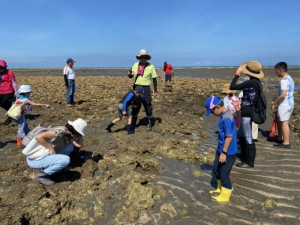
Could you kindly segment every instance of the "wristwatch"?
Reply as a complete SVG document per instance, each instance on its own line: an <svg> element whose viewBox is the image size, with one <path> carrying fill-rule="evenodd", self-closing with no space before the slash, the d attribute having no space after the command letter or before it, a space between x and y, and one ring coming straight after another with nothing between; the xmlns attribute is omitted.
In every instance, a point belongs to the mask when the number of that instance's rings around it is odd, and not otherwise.
<svg viewBox="0 0 300 225"><path fill-rule="evenodd" d="M221 152L226 155L227 155L227 152L223 151Z"/></svg>

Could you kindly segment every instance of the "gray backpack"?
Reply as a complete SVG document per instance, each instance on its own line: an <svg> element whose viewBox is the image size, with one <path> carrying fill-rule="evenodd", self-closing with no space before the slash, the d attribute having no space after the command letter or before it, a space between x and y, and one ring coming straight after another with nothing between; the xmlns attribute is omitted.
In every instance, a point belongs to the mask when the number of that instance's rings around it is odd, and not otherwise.
<svg viewBox="0 0 300 225"><path fill-rule="evenodd" d="M60 132L64 130L64 127L59 127L51 128L51 126L47 127L47 128L43 126L39 125L32 130L24 137L22 141L22 145L27 146L32 139L37 135L43 132L51 130L55 130L56 132Z"/></svg>

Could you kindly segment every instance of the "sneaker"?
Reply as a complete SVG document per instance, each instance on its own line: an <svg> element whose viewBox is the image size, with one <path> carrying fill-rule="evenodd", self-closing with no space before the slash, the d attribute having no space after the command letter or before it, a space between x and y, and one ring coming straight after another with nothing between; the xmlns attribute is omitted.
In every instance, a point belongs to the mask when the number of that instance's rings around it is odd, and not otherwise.
<svg viewBox="0 0 300 225"><path fill-rule="evenodd" d="M240 162L242 163L237 163L236 166L242 168L254 168L252 167L246 163Z"/></svg>
<svg viewBox="0 0 300 225"><path fill-rule="evenodd" d="M42 171L41 171L39 172L35 175L35 176L38 181L42 184L49 186L54 184L55 182L49 178L51 177L46 173Z"/></svg>
<svg viewBox="0 0 300 225"><path fill-rule="evenodd" d="M272 146L277 147L289 149L291 148L290 144L284 145L286 144L280 143L279 143Z"/></svg>
<svg viewBox="0 0 300 225"><path fill-rule="evenodd" d="M151 124L148 124L146 128L147 131L151 131L152 129L152 128Z"/></svg>

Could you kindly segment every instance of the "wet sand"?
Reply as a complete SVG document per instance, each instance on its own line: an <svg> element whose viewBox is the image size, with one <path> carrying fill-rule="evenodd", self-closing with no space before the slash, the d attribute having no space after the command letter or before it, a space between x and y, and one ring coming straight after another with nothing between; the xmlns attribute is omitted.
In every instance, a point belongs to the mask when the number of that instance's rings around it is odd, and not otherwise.
<svg viewBox="0 0 300 225"><path fill-rule="evenodd" d="M31 129L41 123L46 126L64 125L69 120L73 120L79 117L86 119L89 123L84 148L80 151L84 161L77 156L72 156L72 162L68 170L52 177L57 183L53 186L47 187L40 184L34 179L35 170L30 169L26 164L25 158L15 143L15 135L18 127L13 123L8 126L1 125L0 192L0 224L188 224L296 224L300 222L299 213L300 184L299 179L300 168L297 163L300 159L299 146L299 137L294 133L299 131L299 107L295 108L292 123L291 143L293 148L288 150L274 149L271 142L267 142L263 131L268 130L272 121L272 113L268 112L269 118L266 124L262 125L257 148L257 161L254 169L245 170L234 167L232 174L232 181L235 189L229 204L218 204L212 201L208 193L211 188L211 166L216 146L216 136L217 118L211 117L205 118L203 104L208 95L219 94L223 84L232 78L232 69L214 70L207 71L214 76L207 79L195 79L178 77L180 73L189 73L185 76L203 78L202 71L177 71L172 91L165 89L163 80L159 79L158 97L153 99L154 115L157 119L152 132L146 132L145 123L145 111L141 110L135 135L126 135L125 121L119 122L113 129L113 133L106 133L104 129L108 122L117 115L117 106L120 99L131 87L133 81L126 77L98 76L78 76L76 83L79 87L75 95L76 106L72 108L65 108L65 89L62 76L32 76L32 71L16 72L18 84L29 84L33 87L32 99L37 102L50 103L52 108L48 109L35 107L33 112L28 117L28 124ZM267 87L265 89L269 102L275 94L276 87ZM279 78L272 77L268 78L277 83ZM295 101L299 104L299 90ZM299 75L295 80L299 85ZM2 123L5 118L1 116ZM38 72L43 75L43 70Z"/></svg>

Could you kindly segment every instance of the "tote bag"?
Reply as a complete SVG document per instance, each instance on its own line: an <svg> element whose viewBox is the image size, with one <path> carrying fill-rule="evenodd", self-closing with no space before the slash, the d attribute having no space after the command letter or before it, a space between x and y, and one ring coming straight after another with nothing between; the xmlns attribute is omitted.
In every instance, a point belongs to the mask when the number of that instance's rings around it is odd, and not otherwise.
<svg viewBox="0 0 300 225"><path fill-rule="evenodd" d="M22 114L23 101L19 100L17 100L11 107L8 111L7 114L9 117L15 120L17 120L21 118Z"/></svg>

